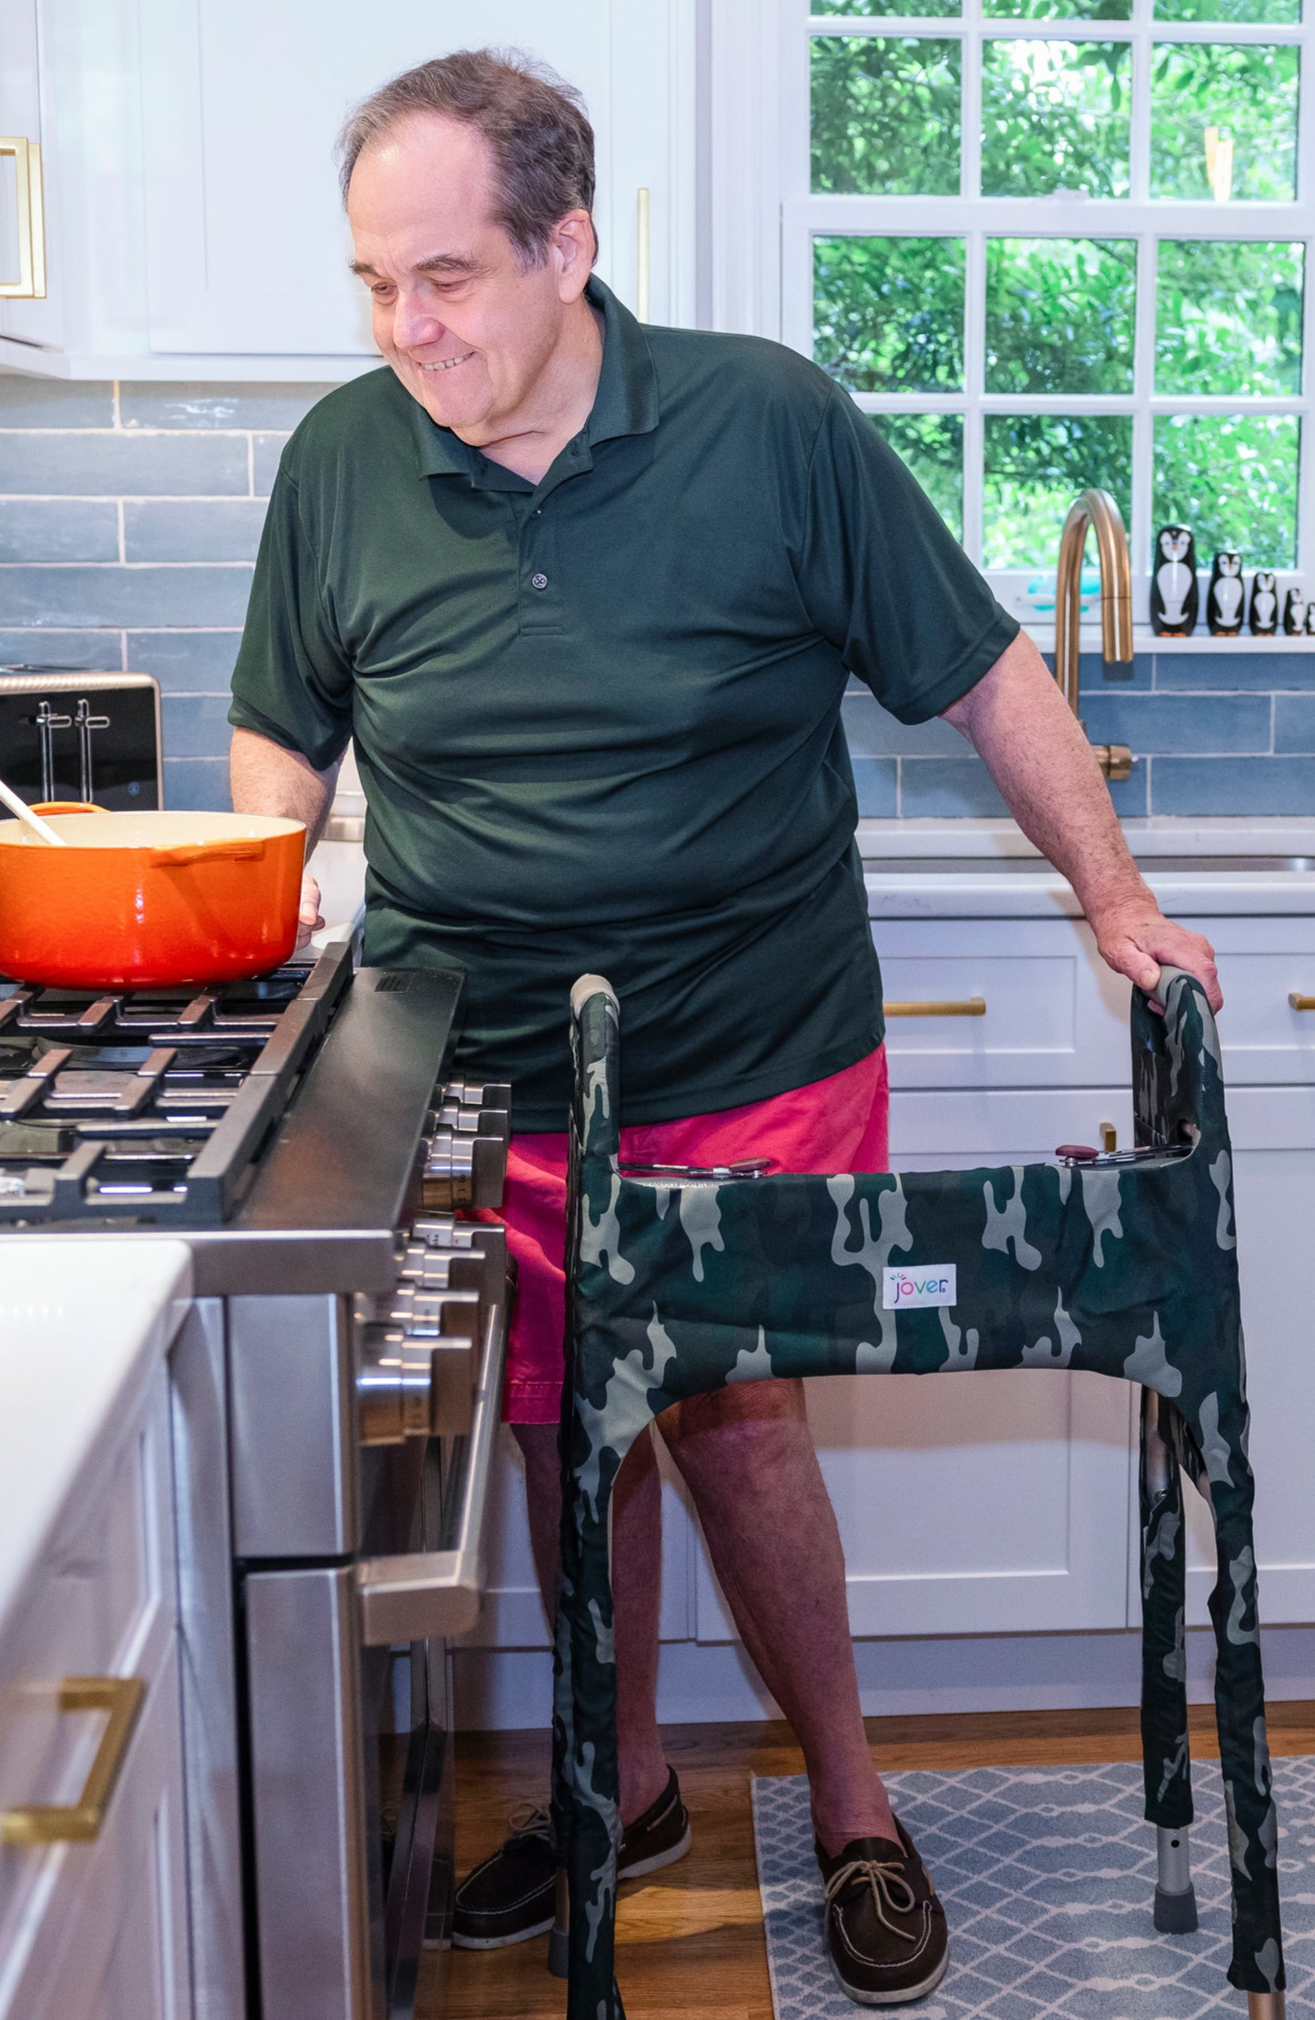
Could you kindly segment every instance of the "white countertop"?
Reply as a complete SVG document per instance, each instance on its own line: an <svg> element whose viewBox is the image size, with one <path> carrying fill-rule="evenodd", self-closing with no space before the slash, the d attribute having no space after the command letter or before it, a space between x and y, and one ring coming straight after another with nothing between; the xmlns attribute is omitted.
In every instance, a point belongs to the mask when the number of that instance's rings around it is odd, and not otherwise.
<svg viewBox="0 0 1315 2020"><path fill-rule="evenodd" d="M1047 864L1010 819L861 821L857 830L872 918L1078 916L1081 908L1067 881ZM1123 832L1163 910L1172 916L1315 915L1315 821L1285 818L1185 820L1163 817L1123 822ZM1244 867L1244 861L1309 858L1312 868Z"/></svg>
<svg viewBox="0 0 1315 2020"><path fill-rule="evenodd" d="M155 1359L163 1356L183 1319L192 1293L191 1252L182 1241L146 1236L89 1238L7 1236L0 1244L0 1639L31 1569L39 1562L74 1494L94 1448Z"/></svg>

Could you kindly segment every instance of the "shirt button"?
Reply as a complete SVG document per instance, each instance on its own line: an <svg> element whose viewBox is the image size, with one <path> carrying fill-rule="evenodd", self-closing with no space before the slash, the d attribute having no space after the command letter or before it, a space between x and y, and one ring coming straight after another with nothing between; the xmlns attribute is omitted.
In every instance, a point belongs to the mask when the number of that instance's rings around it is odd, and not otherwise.
<svg viewBox="0 0 1315 2020"><path fill-rule="evenodd" d="M536 590L544 590L548 585L548 579L547 575L541 572L537 572L531 578L531 586Z"/></svg>

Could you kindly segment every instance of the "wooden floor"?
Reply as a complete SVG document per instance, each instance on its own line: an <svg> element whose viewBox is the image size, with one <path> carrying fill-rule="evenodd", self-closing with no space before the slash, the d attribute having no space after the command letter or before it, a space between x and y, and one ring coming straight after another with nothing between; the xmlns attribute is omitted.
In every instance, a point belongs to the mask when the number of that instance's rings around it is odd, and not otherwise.
<svg viewBox="0 0 1315 2020"><path fill-rule="evenodd" d="M618 1974L630 2020L772 2020L750 1815L749 1776L801 1773L803 1760L786 1725L669 1726L666 1748L691 1814L694 1848L680 1864L622 1889L618 1913ZM1135 1760L1140 1753L1136 1711L1119 1709L1105 1712L1000 1714L867 1721L875 1759L885 1770ZM417 2020L561 2020L565 1988L546 1974L546 1936L506 1950L488 1953L454 1952L427 1959ZM462 1873L493 1849L506 1833L507 1813L518 1801L546 1796L549 1752L546 1734L469 1735L458 1743L457 1864ZM1315 1754L1315 1701L1272 1707L1269 1736L1274 1754ZM1212 1710L1192 1709L1192 1746L1197 1759L1217 1758Z"/></svg>

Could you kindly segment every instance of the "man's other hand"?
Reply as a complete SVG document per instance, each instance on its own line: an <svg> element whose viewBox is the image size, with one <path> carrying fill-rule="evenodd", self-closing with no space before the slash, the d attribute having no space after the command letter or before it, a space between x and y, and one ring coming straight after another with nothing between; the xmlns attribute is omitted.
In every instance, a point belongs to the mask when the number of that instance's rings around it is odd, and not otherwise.
<svg viewBox="0 0 1315 2020"><path fill-rule="evenodd" d="M1211 1010L1217 1014L1223 1006L1212 945L1202 936L1165 918L1157 907L1133 900L1119 903L1101 915L1097 929L1097 945L1102 958L1113 969L1150 994L1158 984L1161 963L1177 967L1197 977L1205 987Z"/></svg>
<svg viewBox="0 0 1315 2020"><path fill-rule="evenodd" d="M304 948L309 942L313 933L323 928L326 922L320 912L321 894L320 886L315 878L308 873L303 878L301 894L296 945L298 950Z"/></svg>

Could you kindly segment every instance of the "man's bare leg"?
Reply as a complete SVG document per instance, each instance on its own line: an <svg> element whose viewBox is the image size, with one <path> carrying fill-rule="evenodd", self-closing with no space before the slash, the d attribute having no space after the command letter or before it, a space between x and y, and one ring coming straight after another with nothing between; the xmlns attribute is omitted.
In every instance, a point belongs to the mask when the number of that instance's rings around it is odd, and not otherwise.
<svg viewBox="0 0 1315 2020"><path fill-rule="evenodd" d="M647 1429L628 1453L613 1490L612 1550L618 1698L617 1719L622 1822L630 1823L654 1803L667 1786L668 1772L655 1714L661 1565L660 1482L651 1434ZM561 1508L557 1426L513 1426L525 1462L529 1524L537 1577L550 1626L554 1615Z"/></svg>
<svg viewBox="0 0 1315 2020"><path fill-rule="evenodd" d="M809 1773L814 1827L825 1852L833 1856L855 1837L896 1837L887 1793L872 1762L862 1720L847 1613L844 1565L839 1533L808 1429L801 1382L778 1380L729 1387L675 1406L658 1419L659 1428L694 1498L715 1568L746 1649L798 1737Z"/></svg>

